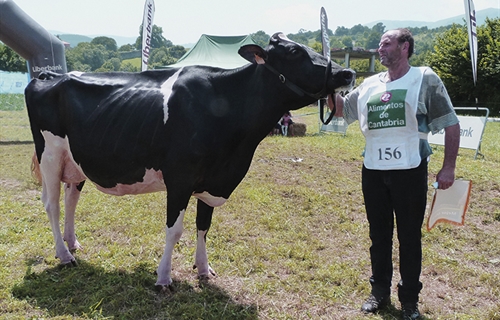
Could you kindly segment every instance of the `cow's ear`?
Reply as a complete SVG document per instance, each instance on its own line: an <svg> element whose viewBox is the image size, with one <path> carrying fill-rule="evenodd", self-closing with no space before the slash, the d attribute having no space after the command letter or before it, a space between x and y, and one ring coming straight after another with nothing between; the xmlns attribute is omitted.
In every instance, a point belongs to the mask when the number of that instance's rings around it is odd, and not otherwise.
<svg viewBox="0 0 500 320"><path fill-rule="evenodd" d="M267 54L265 50L259 46L257 45L245 45L240 48L238 52L242 57L252 63L263 64L267 58Z"/></svg>

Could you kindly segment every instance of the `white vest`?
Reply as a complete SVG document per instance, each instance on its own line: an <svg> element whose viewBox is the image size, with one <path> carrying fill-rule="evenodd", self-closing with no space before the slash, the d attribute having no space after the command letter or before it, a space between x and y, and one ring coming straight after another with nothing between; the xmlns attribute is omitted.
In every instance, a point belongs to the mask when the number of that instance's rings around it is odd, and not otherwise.
<svg viewBox="0 0 500 320"><path fill-rule="evenodd" d="M416 115L418 106L419 93L425 68L412 67L402 78L386 83L382 82L379 76L374 76L366 80L361 89L358 101L358 111L360 127L366 139L366 146L364 158L364 164L368 169L385 170L408 169L417 167L421 161L419 150L419 135Z"/></svg>

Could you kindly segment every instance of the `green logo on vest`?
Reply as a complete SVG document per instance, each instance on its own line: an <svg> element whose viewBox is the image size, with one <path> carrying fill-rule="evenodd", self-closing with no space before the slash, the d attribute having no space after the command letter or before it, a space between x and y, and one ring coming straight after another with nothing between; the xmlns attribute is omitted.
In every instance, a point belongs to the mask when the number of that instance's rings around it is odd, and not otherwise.
<svg viewBox="0 0 500 320"><path fill-rule="evenodd" d="M376 94L370 97L367 103L368 115L367 114L368 124L368 130L376 129L380 129L406 126L405 97L406 99L407 90L401 89L390 91Z"/></svg>

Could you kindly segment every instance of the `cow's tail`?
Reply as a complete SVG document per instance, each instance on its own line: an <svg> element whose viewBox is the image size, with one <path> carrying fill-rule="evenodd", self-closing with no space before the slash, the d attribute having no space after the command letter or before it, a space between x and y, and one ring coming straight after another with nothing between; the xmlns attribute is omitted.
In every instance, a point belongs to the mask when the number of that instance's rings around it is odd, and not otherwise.
<svg viewBox="0 0 500 320"><path fill-rule="evenodd" d="M40 164L36 153L35 151L32 158L31 171L33 178L35 178L40 185L42 184L42 177L40 168Z"/></svg>
<svg viewBox="0 0 500 320"><path fill-rule="evenodd" d="M28 85L25 90L25 100L29 118L31 131L35 147L35 151L32 158L31 171L33 177L41 184L42 182L42 177L40 167L41 156L45 147L45 141L38 124L40 121L40 112L42 108L40 101L46 101L45 96L43 96L44 89L40 81L52 78L58 76L54 73L48 72L40 75L39 79L33 79Z"/></svg>

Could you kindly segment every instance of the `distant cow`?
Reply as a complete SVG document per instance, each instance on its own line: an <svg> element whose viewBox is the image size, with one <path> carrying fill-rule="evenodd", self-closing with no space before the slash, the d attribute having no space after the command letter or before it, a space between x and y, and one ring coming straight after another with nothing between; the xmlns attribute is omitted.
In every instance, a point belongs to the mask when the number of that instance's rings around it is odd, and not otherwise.
<svg viewBox="0 0 500 320"><path fill-rule="evenodd" d="M286 111L298 109L332 93L352 86L355 76L351 70L344 69L308 48L296 43L277 33L273 36L265 49L255 45L247 45L240 48L239 54L252 63L237 69L231 70L201 66L193 66L176 69L146 71L139 73L94 73L45 74L30 83L25 92L26 100L36 151L36 157L42 176L42 200L47 211L55 241L56 253L62 264L77 264L70 251L81 248L75 236L74 223L75 209L85 180L90 179L100 191L115 195L136 194L167 190L166 247L157 271L158 276L156 285L167 291L172 282L171 275L172 252L182 233L184 214L191 196L197 197L197 247L195 261L199 277L208 277L215 274L209 265L206 249L206 235L211 224L213 208L223 205L248 171L255 150L259 143L271 130ZM60 182L65 182L65 225L63 238L59 225Z"/></svg>

